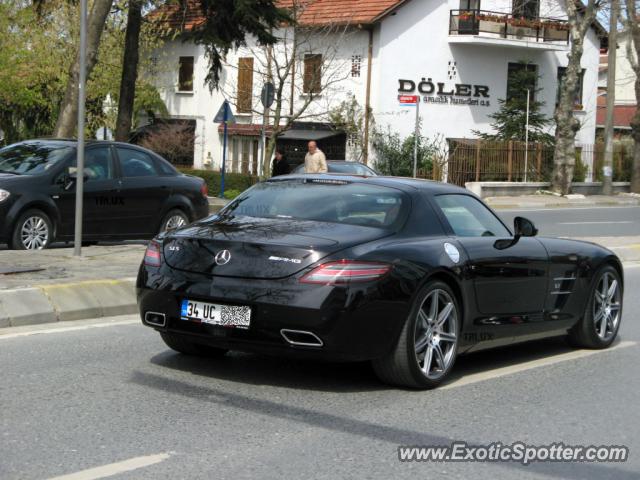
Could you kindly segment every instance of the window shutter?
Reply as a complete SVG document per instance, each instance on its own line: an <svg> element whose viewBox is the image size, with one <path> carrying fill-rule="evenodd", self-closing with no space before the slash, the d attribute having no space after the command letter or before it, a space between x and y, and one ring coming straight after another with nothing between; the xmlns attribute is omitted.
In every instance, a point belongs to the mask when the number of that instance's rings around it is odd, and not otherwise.
<svg viewBox="0 0 640 480"><path fill-rule="evenodd" d="M306 54L304 61L304 68L303 91L305 93L320 93L321 89L322 58L322 54Z"/></svg>
<svg viewBox="0 0 640 480"><path fill-rule="evenodd" d="M237 95L237 109L238 113L251 113L252 109L253 77L253 70L254 60L251 56L247 58L239 58L238 63Z"/></svg>

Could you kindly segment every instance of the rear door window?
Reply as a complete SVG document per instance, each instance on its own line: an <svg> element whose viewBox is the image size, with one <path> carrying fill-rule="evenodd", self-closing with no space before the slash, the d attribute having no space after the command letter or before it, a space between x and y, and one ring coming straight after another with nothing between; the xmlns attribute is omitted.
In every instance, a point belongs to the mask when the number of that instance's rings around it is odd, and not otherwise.
<svg viewBox="0 0 640 480"><path fill-rule="evenodd" d="M149 155L140 151L132 149L117 147L117 151L119 159L122 176L126 178L133 177L158 176L158 170L154 159Z"/></svg>

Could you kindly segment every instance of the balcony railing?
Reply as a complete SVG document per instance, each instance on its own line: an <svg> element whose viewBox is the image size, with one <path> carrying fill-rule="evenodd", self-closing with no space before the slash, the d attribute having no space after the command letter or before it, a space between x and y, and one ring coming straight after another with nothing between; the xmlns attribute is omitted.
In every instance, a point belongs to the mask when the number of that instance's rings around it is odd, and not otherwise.
<svg viewBox="0 0 640 480"><path fill-rule="evenodd" d="M565 20L554 18L527 18L509 13L480 10L450 10L449 35L470 35L496 38L525 40L539 42L562 43L569 44L569 23Z"/></svg>

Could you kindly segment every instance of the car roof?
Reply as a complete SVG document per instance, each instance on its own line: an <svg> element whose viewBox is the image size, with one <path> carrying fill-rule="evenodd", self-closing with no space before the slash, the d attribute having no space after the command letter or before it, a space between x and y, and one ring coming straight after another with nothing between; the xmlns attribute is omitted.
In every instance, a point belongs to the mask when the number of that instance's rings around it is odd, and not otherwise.
<svg viewBox="0 0 640 480"><path fill-rule="evenodd" d="M22 141L16 143L23 143L27 144L32 143L40 143L63 144L73 146L77 145L78 140L70 138L37 138ZM139 146L134 144L124 142L120 142L109 140L104 140L86 139L84 144L88 145L103 144L128 147L143 148Z"/></svg>
<svg viewBox="0 0 640 480"><path fill-rule="evenodd" d="M289 179L305 179L307 180L320 179L342 180L353 183L365 183L378 185L392 187L407 191L421 190L433 194L443 194L447 193L458 194L467 194L473 196L472 192L459 186L431 180L419 179L407 177L381 176L365 176L329 173L327 174L293 174L275 177L267 181L285 181Z"/></svg>

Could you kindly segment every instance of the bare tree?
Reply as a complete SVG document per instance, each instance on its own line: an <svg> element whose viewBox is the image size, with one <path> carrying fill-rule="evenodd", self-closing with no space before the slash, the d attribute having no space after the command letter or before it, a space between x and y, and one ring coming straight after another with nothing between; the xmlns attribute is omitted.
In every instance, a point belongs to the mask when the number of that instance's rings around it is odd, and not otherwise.
<svg viewBox="0 0 640 480"><path fill-rule="evenodd" d="M626 55L629 62L635 75L635 82L634 86L636 99L636 105L640 104L640 24L639 9L637 0L625 0L625 11L623 16L623 22L629 38L627 44L627 48ZM636 112L631 122L632 132L632 136L634 140L634 155L631 182L631 192L640 193L640 109L636 107Z"/></svg>
<svg viewBox="0 0 640 480"><path fill-rule="evenodd" d="M556 125L555 139L556 143L554 155L554 167L552 176L551 189L564 195L569 193L575 164L575 138L581 123L573 116L574 99L579 88L581 73L581 60L584 49L584 40L595 19L601 4L601 0L589 0L586 5L579 4L573 0L564 0L569 23L570 49L568 56L568 62L560 89L559 102L556 108L554 117Z"/></svg>
<svg viewBox="0 0 640 480"><path fill-rule="evenodd" d="M76 126L78 107L80 63L78 50L76 57L76 61L71 64L65 95L61 104L59 114L54 132L55 137L69 138L73 136ZM97 57L103 30L108 16L112 8L113 0L94 0L87 21L87 47L86 68L87 78L90 76L91 72L97 61Z"/></svg>
<svg viewBox="0 0 640 480"><path fill-rule="evenodd" d="M267 178L271 172L270 160L273 154L278 136L292 127L293 123L311 118L324 118L328 121L332 105L336 105L334 94L339 84L349 77L351 71L347 64L348 60L340 57L340 48L352 33L354 29L346 22L307 26L298 24L296 20L301 14L303 7L294 2L292 10L293 23L274 32L278 42L272 45L248 48L248 53L253 59L253 81L272 82L275 88L274 102L270 109L265 110L260 102L260 90L251 88L251 101L249 105L245 96L249 93L234 81L227 82L223 89L225 95L238 111L263 116L268 127L268 138L263 158L262 175ZM228 71L233 72L239 65L227 65Z"/></svg>

